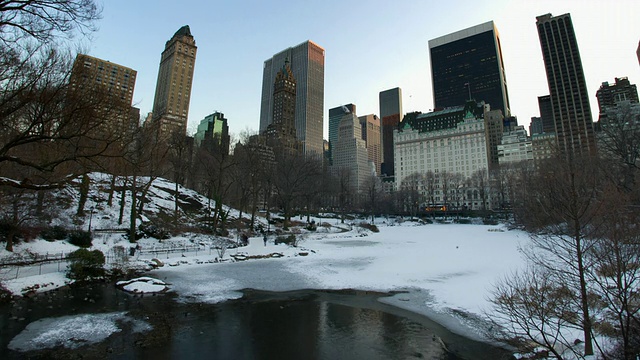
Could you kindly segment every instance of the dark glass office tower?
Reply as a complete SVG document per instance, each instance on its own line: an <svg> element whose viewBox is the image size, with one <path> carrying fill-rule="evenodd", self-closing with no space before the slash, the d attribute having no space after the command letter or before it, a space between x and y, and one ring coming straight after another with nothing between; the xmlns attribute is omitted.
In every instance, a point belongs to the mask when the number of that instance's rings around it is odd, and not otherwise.
<svg viewBox="0 0 640 360"><path fill-rule="evenodd" d="M397 87L392 89L386 90L379 93L379 103L381 124L381 150L382 154L381 175L394 176L394 155L393 130L396 129L403 116L402 99L402 93L401 88Z"/></svg>
<svg viewBox="0 0 640 360"><path fill-rule="evenodd" d="M542 132L547 133L555 133L555 127L553 119L553 111L551 102L551 98L548 94L544 96L538 96L538 103L541 121L542 121Z"/></svg>
<svg viewBox="0 0 640 360"><path fill-rule="evenodd" d="M432 82L435 110L448 107L463 106L470 98L490 105L492 110L501 109L505 117L510 116L510 110L506 79L502 57L499 35L493 21L485 23L431 40L429 42L431 65Z"/></svg>
<svg viewBox="0 0 640 360"><path fill-rule="evenodd" d="M556 134L559 150L568 153L595 153L595 142L592 117L583 69L570 14L566 14L554 17L550 14L538 16L536 21L546 71Z"/></svg>

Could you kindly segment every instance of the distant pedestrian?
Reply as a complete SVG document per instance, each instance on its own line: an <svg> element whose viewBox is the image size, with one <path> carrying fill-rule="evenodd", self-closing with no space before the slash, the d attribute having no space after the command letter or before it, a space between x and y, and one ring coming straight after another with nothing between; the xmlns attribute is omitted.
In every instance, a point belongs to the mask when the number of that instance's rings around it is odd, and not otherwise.
<svg viewBox="0 0 640 360"><path fill-rule="evenodd" d="M267 242L267 235L265 234L263 238L264 245L266 248Z"/></svg>

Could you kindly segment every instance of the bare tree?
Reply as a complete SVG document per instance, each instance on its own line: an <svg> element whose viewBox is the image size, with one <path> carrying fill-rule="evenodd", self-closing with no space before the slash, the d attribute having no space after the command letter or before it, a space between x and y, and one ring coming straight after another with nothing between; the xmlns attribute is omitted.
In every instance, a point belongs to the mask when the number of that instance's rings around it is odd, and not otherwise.
<svg viewBox="0 0 640 360"><path fill-rule="evenodd" d="M0 183L8 186L36 189L44 189L57 187L87 170L82 168L97 162L97 158L110 153L115 135L106 131L101 125L108 116L109 98L107 93L93 92L79 96L69 84L72 58L66 50L67 46L64 41L70 39L76 33L87 35L94 30L94 23L100 16L100 9L93 0L34 0L16 1L0 1L0 41L3 45L0 49L0 125L0 166L6 176L0 178ZM31 174L27 179L23 176L27 173Z"/></svg>
<svg viewBox="0 0 640 360"><path fill-rule="evenodd" d="M275 149L275 166L273 176L273 187L278 203L284 214L285 222L285 226L290 223L297 200L302 198L307 190L308 180L313 177L317 177L321 176L322 166L312 158L307 157L303 154L291 151Z"/></svg>
<svg viewBox="0 0 640 360"><path fill-rule="evenodd" d="M470 184L473 191L477 191L478 198L481 202L481 209L486 212L487 208L486 205L490 190L488 174L486 169L479 169L472 174L470 178ZM476 200L475 195L474 196L474 200Z"/></svg>
<svg viewBox="0 0 640 360"><path fill-rule="evenodd" d="M588 254L593 258L594 268L590 271L588 280L593 284L603 307L600 321L593 325L602 333L618 340L618 346L613 352L613 358L629 360L636 359L640 352L638 329L640 325L640 295L637 290L640 283L640 229L639 224L640 216L632 202L628 192L615 186L610 186L604 195L605 201L609 201L608 210L602 214L603 220L595 237L594 250Z"/></svg>
<svg viewBox="0 0 640 360"><path fill-rule="evenodd" d="M606 186L596 158L559 155L547 162L537 176L526 180L530 181L528 197L533 200L526 203L524 220L526 228L531 232L531 239L536 251L524 252L532 262L555 272L575 293L575 312L579 315L574 325L579 326L583 331L585 346L585 355L593 354L591 306L590 301L591 291L588 286L587 277L594 264L586 254L593 250L595 233L601 224L604 207L600 191Z"/></svg>
<svg viewBox="0 0 640 360"><path fill-rule="evenodd" d="M337 172L338 198L338 206L340 210L341 216L341 223L344 223L346 216L347 211L351 210L353 204L353 200L354 190L352 186L352 182L351 177L353 176L351 170L346 168L340 168Z"/></svg>
<svg viewBox="0 0 640 360"><path fill-rule="evenodd" d="M640 153L640 109L637 104L633 104L628 103L621 103L614 107L607 109L607 116L600 121L601 132L598 134L599 146L601 154L606 158L610 159L613 163L618 165L618 169L612 173L618 176L620 185L628 191L630 191L635 188L637 175L639 167Z"/></svg>
<svg viewBox="0 0 640 360"><path fill-rule="evenodd" d="M71 37L75 31L86 34L95 30L94 22L100 18L101 10L94 0L5 0L0 2L0 38L5 46L12 46L18 43L31 40L41 43L49 43L61 37Z"/></svg>
<svg viewBox="0 0 640 360"><path fill-rule="evenodd" d="M575 354L579 355L573 344L573 339L566 336L566 328L576 322L571 295L571 290L557 277L557 273L538 266L532 266L523 271L514 273L499 281L492 292L491 302L494 306L488 318L493 324L489 335L499 341L509 343L525 353L533 352L538 347L542 347L548 351L557 359L564 359L563 353L568 350Z"/></svg>
<svg viewBox="0 0 640 360"><path fill-rule="evenodd" d="M234 200L238 208L243 209L248 205L251 213L251 228L255 226L256 211L260 200L263 200L266 208L268 208L268 200L271 194L271 181L275 161L273 149L266 146L266 139L251 132L246 132L241 135L241 140L236 144L234 154L234 166L231 173L235 196Z"/></svg>
<svg viewBox="0 0 640 360"><path fill-rule="evenodd" d="M399 191L399 195L401 198L404 206L404 210L408 212L412 218L416 216L420 207L425 201L423 194L421 191L425 180L423 175L417 172L407 176L402 180Z"/></svg>
<svg viewBox="0 0 640 360"><path fill-rule="evenodd" d="M368 177L364 186L365 191L366 191L364 199L365 200L365 204L364 208L368 210L373 225L376 213L379 209L379 205L382 199L382 191L380 178L372 174L372 175Z"/></svg>
<svg viewBox="0 0 640 360"><path fill-rule="evenodd" d="M458 219L461 211L461 204L462 196L464 192L463 188L465 179L463 175L459 173L453 173L449 179L450 195L451 204L455 204L456 212Z"/></svg>

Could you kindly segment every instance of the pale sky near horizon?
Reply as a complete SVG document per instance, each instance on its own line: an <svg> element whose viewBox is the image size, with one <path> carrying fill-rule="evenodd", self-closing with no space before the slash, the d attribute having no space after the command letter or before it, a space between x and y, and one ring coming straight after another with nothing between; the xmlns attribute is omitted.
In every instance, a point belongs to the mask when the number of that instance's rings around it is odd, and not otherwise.
<svg viewBox="0 0 640 360"><path fill-rule="evenodd" d="M152 109L160 57L166 42L182 25L189 25L198 48L189 114L188 128L192 131L206 115L219 111L228 119L231 133L236 135L245 130L258 131L263 63L277 52L311 39L325 49L324 132L327 139L328 109L354 102L358 115L379 114L378 92L396 87L402 87L404 112L416 111L429 112L433 107L428 40L492 20L500 35L512 113L527 130L531 116L539 116L537 96L549 94L536 27L536 16L548 13L555 15L571 13L583 64L594 120L597 120L596 92L602 82L614 83L614 77L628 77L633 84L640 84L640 67L636 54L640 37L640 0L530 0L453 1L445 2L426 0L350 0L264 1L254 0L214 1L184 0L179 2L166 0L102 0L103 18L97 23L98 31L93 35L87 51L89 55L132 68L138 72L133 103L145 114Z"/></svg>

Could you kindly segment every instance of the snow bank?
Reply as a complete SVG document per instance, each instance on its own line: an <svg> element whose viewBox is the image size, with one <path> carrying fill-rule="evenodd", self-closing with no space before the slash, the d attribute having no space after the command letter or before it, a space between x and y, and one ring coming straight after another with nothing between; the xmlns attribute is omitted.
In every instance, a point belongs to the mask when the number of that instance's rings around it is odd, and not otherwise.
<svg viewBox="0 0 640 360"><path fill-rule="evenodd" d="M121 325L128 322L132 324L134 332L143 332L151 329L150 325L143 321L128 317L124 311L119 313L93 314L88 314L41 319L31 323L9 343L8 348L15 351L29 351L54 348L58 346L74 349L87 344L99 343L114 333L122 330Z"/></svg>

